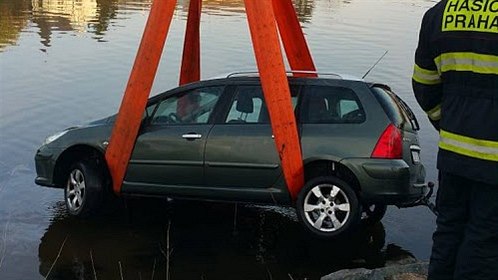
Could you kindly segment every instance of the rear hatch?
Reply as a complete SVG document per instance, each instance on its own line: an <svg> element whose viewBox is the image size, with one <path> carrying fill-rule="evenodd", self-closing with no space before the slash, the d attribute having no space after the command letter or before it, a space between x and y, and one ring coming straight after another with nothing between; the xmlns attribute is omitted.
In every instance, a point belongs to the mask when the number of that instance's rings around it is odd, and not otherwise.
<svg viewBox="0 0 498 280"><path fill-rule="evenodd" d="M420 158L420 152L421 150L418 137L419 124L414 114L407 104L386 85L374 84L370 86L372 91L391 121L393 125L401 131L402 135L402 154L403 160L410 166L410 182L412 185L419 184L423 184L425 181L425 170Z"/></svg>

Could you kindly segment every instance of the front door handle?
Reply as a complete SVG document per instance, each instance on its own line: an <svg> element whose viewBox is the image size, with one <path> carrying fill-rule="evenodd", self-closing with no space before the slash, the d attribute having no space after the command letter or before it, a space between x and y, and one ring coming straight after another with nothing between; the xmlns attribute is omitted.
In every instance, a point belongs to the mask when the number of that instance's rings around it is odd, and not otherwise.
<svg viewBox="0 0 498 280"><path fill-rule="evenodd" d="M201 134L193 133L186 133L188 134L183 134L182 137L183 138L187 140L193 140L202 138L202 135Z"/></svg>

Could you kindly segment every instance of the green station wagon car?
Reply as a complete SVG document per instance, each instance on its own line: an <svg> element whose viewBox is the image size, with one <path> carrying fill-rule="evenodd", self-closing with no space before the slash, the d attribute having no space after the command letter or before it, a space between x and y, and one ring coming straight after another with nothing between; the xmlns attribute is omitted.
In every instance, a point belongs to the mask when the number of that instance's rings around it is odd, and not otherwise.
<svg viewBox="0 0 498 280"><path fill-rule="evenodd" d="M403 207L416 205L427 194L428 186L425 182L425 169L419 158L418 123L411 109L385 85L368 83L360 79L346 78L336 75L307 78L288 77L301 142L306 181L296 201L291 199L285 183L259 78L251 74L237 73L224 78L201 81L176 88L153 97L149 100L121 190L121 195L161 196L165 197L294 206L298 217L307 231L322 237L333 237L347 231L363 220L372 222L382 219L388 204ZM47 138L36 154L37 185L64 188L66 205L69 213L76 216L86 216L95 212L103 202L104 196L112 193L111 181L104 157L115 115L83 126L70 128Z"/></svg>

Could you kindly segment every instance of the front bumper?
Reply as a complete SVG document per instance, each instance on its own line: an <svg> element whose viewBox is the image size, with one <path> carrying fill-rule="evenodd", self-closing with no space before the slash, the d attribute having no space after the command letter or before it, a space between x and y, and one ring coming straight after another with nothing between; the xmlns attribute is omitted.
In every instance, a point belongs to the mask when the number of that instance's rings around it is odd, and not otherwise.
<svg viewBox="0 0 498 280"><path fill-rule="evenodd" d="M350 169L354 174L358 180L361 188L360 198L362 202L369 204L376 204L395 205L401 207L408 205L412 205L424 197L429 190L429 186L424 182L425 172L423 168L418 169L421 174L415 174L408 164L403 160L368 159L362 158L354 158L350 159L345 159L340 162Z"/></svg>
<svg viewBox="0 0 498 280"><path fill-rule="evenodd" d="M51 187L57 187L53 179L55 164L55 158L53 152L46 146L42 146L37 151L35 158L35 163L37 176L35 179L35 183L42 186Z"/></svg>

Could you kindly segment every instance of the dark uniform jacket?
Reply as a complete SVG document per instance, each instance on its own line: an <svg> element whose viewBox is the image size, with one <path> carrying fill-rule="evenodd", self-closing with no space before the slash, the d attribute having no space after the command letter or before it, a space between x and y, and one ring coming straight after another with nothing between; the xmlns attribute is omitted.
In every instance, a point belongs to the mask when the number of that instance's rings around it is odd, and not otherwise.
<svg viewBox="0 0 498 280"><path fill-rule="evenodd" d="M427 12L423 19L418 46L415 57L415 64L412 82L415 95L421 107L428 115L431 121L440 132L438 168L443 171L494 185L498 185L498 0L443 0Z"/></svg>

